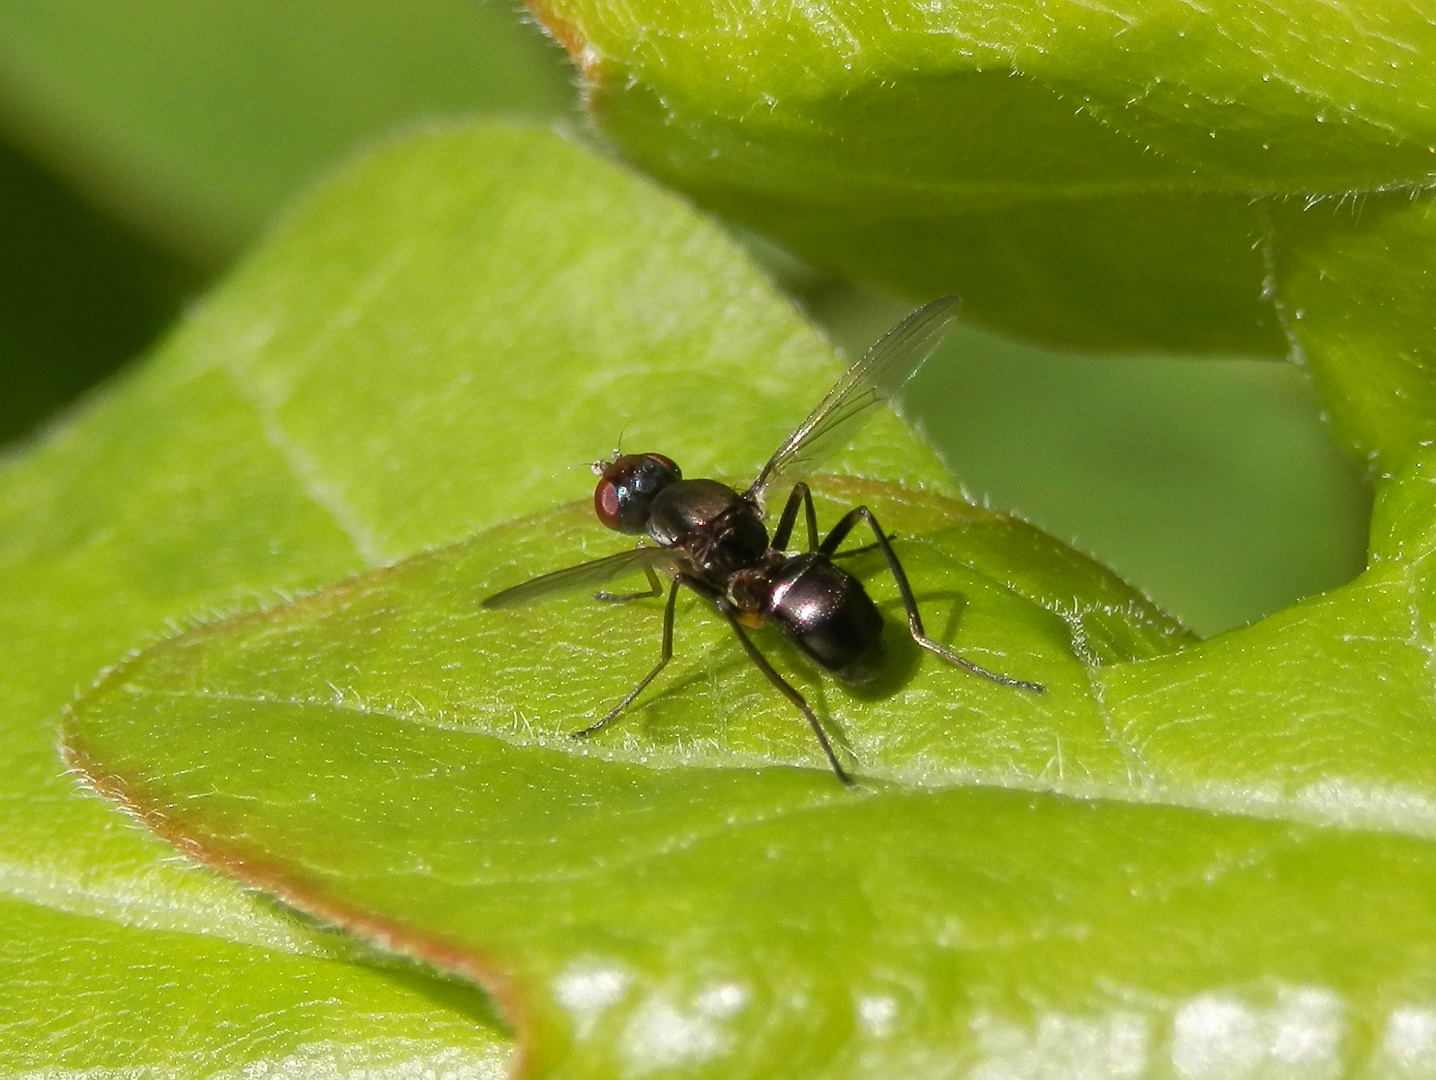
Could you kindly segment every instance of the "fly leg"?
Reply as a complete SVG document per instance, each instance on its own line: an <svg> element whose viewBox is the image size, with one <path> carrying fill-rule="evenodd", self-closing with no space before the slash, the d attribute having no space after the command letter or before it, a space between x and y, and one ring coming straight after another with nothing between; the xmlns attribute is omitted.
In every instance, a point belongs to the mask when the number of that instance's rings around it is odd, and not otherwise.
<svg viewBox="0 0 1436 1080"><path fill-rule="evenodd" d="M859 521L864 521L870 526L876 538L876 544L882 551L898 587L907 616L911 636L918 645L939 656L948 662L999 684L1039 693L1045 689L1041 684L1015 678L990 671L972 662L926 636L916 601L902 565L876 518L866 506L858 506L851 510L841 519L824 540L820 549L821 553L830 557Z"/></svg>
<svg viewBox="0 0 1436 1080"><path fill-rule="evenodd" d="M621 714L656 677L672 658L673 626L680 578L675 577L671 585L664 613L661 653L660 659L650 672L614 707L598 721L586 728L570 733L574 739L591 736L601 730ZM655 577L654 586L658 584Z"/></svg>
<svg viewBox="0 0 1436 1080"><path fill-rule="evenodd" d="M663 590L660 580L651 565L643 567L649 583L649 589L644 591L629 593L611 593L602 591L592 594L594 600L609 602L626 602L635 600L655 597L661 595Z"/></svg>
<svg viewBox="0 0 1436 1080"><path fill-rule="evenodd" d="M808 552L816 551L818 546L818 531L815 511L810 490L806 483L799 482L794 485L779 521L774 531L771 546L773 550L782 551L786 549L800 506L804 510L808 535Z"/></svg>
<svg viewBox="0 0 1436 1080"><path fill-rule="evenodd" d="M809 542L807 550L810 554L818 550L818 530L815 510L810 490L806 483L800 481L794 485L784 510L774 531L771 546L774 550L784 551L796 522L796 516L800 503L805 512ZM880 547L877 542L839 552L827 552L830 558L845 558L865 553ZM896 534L887 534L888 541L896 539Z"/></svg>
<svg viewBox="0 0 1436 1080"><path fill-rule="evenodd" d="M847 558L866 553L870 551L877 550L880 546L876 541L859 547L829 553L829 558L834 560ZM886 539L890 542L897 539L897 533L886 534Z"/></svg>
<svg viewBox="0 0 1436 1080"><path fill-rule="evenodd" d="M784 679L751 641L730 605L721 602L720 609L734 631L748 656L764 675L802 714L808 722L824 752L834 773L843 784L851 786L855 783L839 762L818 718L801 693Z"/></svg>

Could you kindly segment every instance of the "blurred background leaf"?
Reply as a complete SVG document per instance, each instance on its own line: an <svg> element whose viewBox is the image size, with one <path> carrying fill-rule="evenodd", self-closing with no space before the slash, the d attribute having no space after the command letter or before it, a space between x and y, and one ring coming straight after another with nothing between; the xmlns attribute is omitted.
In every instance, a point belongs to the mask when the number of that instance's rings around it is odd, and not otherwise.
<svg viewBox="0 0 1436 1080"><path fill-rule="evenodd" d="M294 191L368 138L421 118L476 112L549 118L570 115L573 77L559 49L502 3L423 0L401 6L312 0L195 7L172 0L57 5L19 0L0 11L0 124L14 140L0 167L9 196L0 203L0 275L13 286L0 299L0 440L13 439L143 346ZM1360 567L1369 495L1357 469L1336 454L1300 372L1235 361L1197 371L1176 361L1110 364L1103 358L1047 352L966 330L944 365L933 364L909 397L909 408L972 493L999 509L1013 509L1111 563L1203 633L1238 625L1351 576ZM906 304L833 283L779 255L776 274L854 354Z"/></svg>
<svg viewBox="0 0 1436 1080"><path fill-rule="evenodd" d="M17 0L0 6L0 443L12 440L145 346L178 312L182 303L250 242L285 201L369 140L404 124L483 113L543 120L569 114L573 95L564 55L532 23L498 0L422 0L397 6L377 0L192 4L177 0L78 1Z"/></svg>
<svg viewBox="0 0 1436 1080"><path fill-rule="evenodd" d="M1025 345L963 323L904 393L904 412L934 444L970 498L1018 514L1110 565L1203 636L1248 624L1303 597L1348 582L1363 566L1371 493L1355 463L1340 450L1320 416L1320 403L1304 372L1293 365L1259 360L1178 358L1160 355L1114 357L1074 354ZM810 305L853 356L905 307L846 287L814 293Z"/></svg>
<svg viewBox="0 0 1436 1080"><path fill-rule="evenodd" d="M81 200L50 172L14 147L0 142L0 444L17 437L145 346L175 317L185 294L201 277L194 269L113 218Z"/></svg>
<svg viewBox="0 0 1436 1080"><path fill-rule="evenodd" d="M486 113L543 119L568 112L572 95L563 56L540 32L499 0L422 0L398 5L381 0L260 0L195 4L179 0L78 0L60 5L41 0L14 0L0 8L0 124L97 202L197 265L216 269L243 247L288 197L375 135L418 119Z"/></svg>
<svg viewBox="0 0 1436 1080"><path fill-rule="evenodd" d="M1436 246L1428 239L1429 179L1436 153L1436 26L1418 10L1381 4L1204 6L1124 0L1108 5L837 0L748 10L647 0L615 5L589 0L534 0L533 6L582 67L591 114L630 158L707 206L775 239L831 273L919 299L946 292L962 294L975 321L1036 342L1081 349L1308 359L1345 445L1387 476L1436 434L1436 335L1427 313L1436 301ZM1362 322L1375 306L1383 315L1346 338L1331 323Z"/></svg>

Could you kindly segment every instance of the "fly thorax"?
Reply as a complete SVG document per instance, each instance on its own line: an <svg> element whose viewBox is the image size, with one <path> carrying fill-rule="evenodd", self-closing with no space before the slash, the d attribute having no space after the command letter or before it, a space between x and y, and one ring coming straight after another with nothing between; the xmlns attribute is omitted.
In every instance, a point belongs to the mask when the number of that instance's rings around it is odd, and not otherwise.
<svg viewBox="0 0 1436 1080"><path fill-rule="evenodd" d="M741 552L741 558L755 561L763 558L769 550L769 534L756 508L747 502L736 505L728 516L725 542L736 552Z"/></svg>
<svg viewBox="0 0 1436 1080"><path fill-rule="evenodd" d="M665 487L653 500L646 530L651 538L661 546L670 547L689 544L696 539L709 535L713 528L739 499L737 492L713 479L679 480Z"/></svg>

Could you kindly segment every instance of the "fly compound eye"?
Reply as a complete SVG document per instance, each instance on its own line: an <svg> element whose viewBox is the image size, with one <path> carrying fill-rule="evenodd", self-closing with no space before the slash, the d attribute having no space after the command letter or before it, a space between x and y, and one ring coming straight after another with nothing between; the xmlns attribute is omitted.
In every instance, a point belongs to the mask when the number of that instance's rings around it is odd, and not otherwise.
<svg viewBox="0 0 1436 1080"><path fill-rule="evenodd" d="M645 532L653 499L663 488L682 478L678 467L667 457L655 454L623 455L599 468L600 478L594 493L595 515L608 527L623 533L638 534Z"/></svg>
<svg viewBox="0 0 1436 1080"><path fill-rule="evenodd" d="M596 515L605 526L621 531L629 531L622 528L621 521L622 506L618 488L613 481L601 477L594 491L594 508Z"/></svg>

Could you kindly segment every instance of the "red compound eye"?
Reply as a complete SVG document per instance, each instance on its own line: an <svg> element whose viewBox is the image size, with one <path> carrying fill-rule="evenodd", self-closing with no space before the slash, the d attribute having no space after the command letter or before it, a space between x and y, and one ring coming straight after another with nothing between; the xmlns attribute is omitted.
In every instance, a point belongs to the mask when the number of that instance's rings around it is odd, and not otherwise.
<svg viewBox="0 0 1436 1080"><path fill-rule="evenodd" d="M681 479L677 466L664 456L652 454L623 455L609 463L595 466L601 477L594 491L594 507L596 515L608 527L627 534L644 533L655 496L665 487Z"/></svg>
<svg viewBox="0 0 1436 1080"><path fill-rule="evenodd" d="M619 493L616 486L611 480L604 478L599 481L594 491L594 511L603 524L610 528L617 528L620 519L621 503Z"/></svg>

